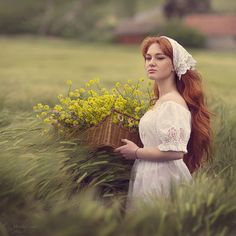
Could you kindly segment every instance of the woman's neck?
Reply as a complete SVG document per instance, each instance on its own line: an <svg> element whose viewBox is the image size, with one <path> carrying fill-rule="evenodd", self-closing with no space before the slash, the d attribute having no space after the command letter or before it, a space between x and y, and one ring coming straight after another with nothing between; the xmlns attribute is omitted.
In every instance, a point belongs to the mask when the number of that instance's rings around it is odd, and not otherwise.
<svg viewBox="0 0 236 236"><path fill-rule="evenodd" d="M165 95L172 92L178 92L177 88L175 83L164 83L164 80L163 83L158 83L158 87L159 97L160 98Z"/></svg>

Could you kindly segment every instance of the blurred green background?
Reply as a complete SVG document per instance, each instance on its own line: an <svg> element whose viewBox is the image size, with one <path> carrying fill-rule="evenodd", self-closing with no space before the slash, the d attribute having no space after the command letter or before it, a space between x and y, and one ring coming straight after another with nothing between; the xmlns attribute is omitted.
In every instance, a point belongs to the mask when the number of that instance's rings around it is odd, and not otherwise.
<svg viewBox="0 0 236 236"><path fill-rule="evenodd" d="M236 52L231 40L230 47L212 47L206 43L209 39L209 35L205 35L197 29L191 29L184 24L184 19L192 14L231 16L235 17L236 5L235 0L188 0L145 0L116 1L112 0L46 0L42 1L26 0L0 0L0 46L1 50L0 65L0 148L0 235L8 236L13 235L64 235L162 235L235 235L236 204L235 199L236 134L235 113L236 98L235 96ZM213 113L212 124L214 134L213 147L213 162L207 164L194 175L194 182L190 185L180 187L171 196L171 200L159 200L153 205L145 208L138 214L124 214L124 205L127 192L131 164L116 156L106 153L93 154L79 145L75 139L65 140L52 134L44 132L46 126L36 119L32 107L39 102L54 105L57 101L57 94L67 94L66 80L73 80L73 88L78 88L90 79L99 78L104 87L110 88L117 82L125 82L129 79L135 81L142 77L146 79L138 41L148 33L153 34L167 33L176 38L187 47L197 61L197 68L202 75L209 108ZM132 42L122 43L116 31L125 19L129 22L148 18L151 23L154 19L161 23L144 32L137 30ZM157 9L158 14L149 19L152 9ZM87 187L92 187L92 191L87 192Z"/></svg>

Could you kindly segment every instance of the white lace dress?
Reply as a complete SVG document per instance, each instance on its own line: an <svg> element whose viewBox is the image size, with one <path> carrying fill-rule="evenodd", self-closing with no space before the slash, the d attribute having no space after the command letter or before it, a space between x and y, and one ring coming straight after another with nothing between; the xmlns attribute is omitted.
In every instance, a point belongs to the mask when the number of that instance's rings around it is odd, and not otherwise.
<svg viewBox="0 0 236 236"><path fill-rule="evenodd" d="M145 148L146 147L156 147L161 151L179 151L187 153L187 144L190 138L191 126L191 112L181 105L173 101L165 101L161 103L158 101L153 108L147 111L141 119L139 125L139 129L140 137ZM137 159L134 163L131 173L131 178L130 178L127 204L127 208L131 208L133 201L140 198L145 201L149 199L150 195L154 193L156 197L169 197L172 181L174 181L178 183L184 181L190 181L192 178L190 172L182 159L167 161L152 161Z"/></svg>

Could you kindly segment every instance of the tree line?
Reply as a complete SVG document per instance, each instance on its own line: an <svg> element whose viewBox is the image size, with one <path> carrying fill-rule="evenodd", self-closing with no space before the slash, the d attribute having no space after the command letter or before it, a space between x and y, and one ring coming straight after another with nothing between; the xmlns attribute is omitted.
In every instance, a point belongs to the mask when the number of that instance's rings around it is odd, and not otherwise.
<svg viewBox="0 0 236 236"><path fill-rule="evenodd" d="M27 33L45 35L51 35L67 37L78 37L82 38L87 37L93 38L98 36L103 37L109 36L109 33L119 20L124 17L133 17L137 11L140 0L118 0L120 1L112 0L43 0L39 1L31 0L0 0L0 34L18 34ZM181 17L191 12L196 11L201 12L210 10L210 0L167 0L163 1L159 0L157 4L162 4L163 10L167 18ZM150 0L146 0L148 6Z"/></svg>

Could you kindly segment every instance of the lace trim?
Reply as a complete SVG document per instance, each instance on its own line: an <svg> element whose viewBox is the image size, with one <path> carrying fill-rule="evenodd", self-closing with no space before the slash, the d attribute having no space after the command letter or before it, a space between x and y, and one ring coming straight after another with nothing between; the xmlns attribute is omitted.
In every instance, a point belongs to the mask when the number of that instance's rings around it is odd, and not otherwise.
<svg viewBox="0 0 236 236"><path fill-rule="evenodd" d="M161 36L167 39L171 44L173 51L173 60L174 68L177 74L179 79L181 79L181 76L187 72L187 70L190 70L195 68L197 62L196 61L192 56L190 53L188 53L186 49L175 40L165 36Z"/></svg>
<svg viewBox="0 0 236 236"><path fill-rule="evenodd" d="M167 135L163 137L163 143L167 144L172 143L172 144L175 143L173 144L181 143L185 143L185 133L183 128L179 128L179 130L178 130L174 127L172 127L168 129L167 134Z"/></svg>
<svg viewBox="0 0 236 236"><path fill-rule="evenodd" d="M186 70L194 69L195 65L196 65L196 61L194 60L190 54L181 54L178 56L182 58L180 58L176 59L174 63L175 65L175 69L179 79L182 78L180 77L188 71Z"/></svg>
<svg viewBox="0 0 236 236"><path fill-rule="evenodd" d="M161 139L162 143L159 145L159 149L162 151L180 151L187 152L186 145L187 145L186 136L185 132L183 128L176 129L175 127L172 127L168 129L165 135L162 135Z"/></svg>

